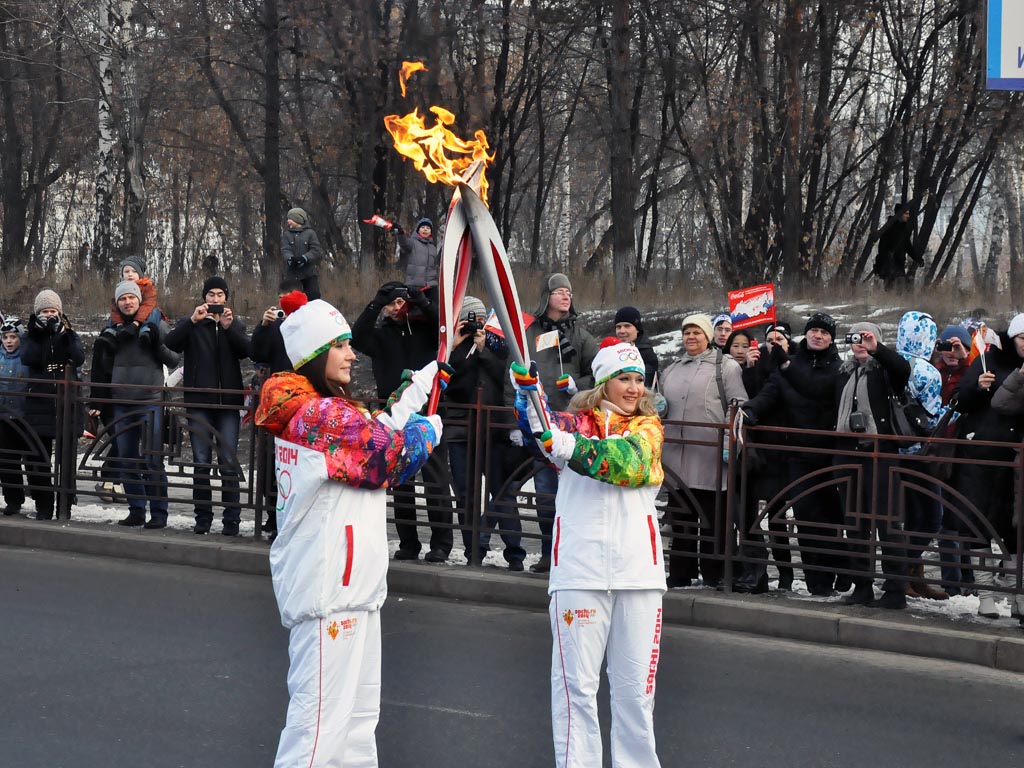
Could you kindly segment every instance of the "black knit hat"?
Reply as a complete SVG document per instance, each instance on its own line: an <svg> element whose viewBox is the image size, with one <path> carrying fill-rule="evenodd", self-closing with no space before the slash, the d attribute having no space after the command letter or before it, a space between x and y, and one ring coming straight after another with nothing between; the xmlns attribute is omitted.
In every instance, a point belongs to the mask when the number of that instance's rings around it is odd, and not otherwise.
<svg viewBox="0 0 1024 768"><path fill-rule="evenodd" d="M623 323L628 323L632 325L637 329L638 335L642 335L643 333L641 314L637 308L630 306L624 306L617 310L614 319L613 326Z"/></svg>
<svg viewBox="0 0 1024 768"><path fill-rule="evenodd" d="M773 324L768 325L764 334L765 339L767 339L769 334L773 332L780 332L787 340L792 341L792 333L790 325L785 322L780 321Z"/></svg>
<svg viewBox="0 0 1024 768"><path fill-rule="evenodd" d="M213 289L222 289L227 297L229 294L229 289L226 281L221 275L213 275L205 280L202 289L202 296L205 297L208 292Z"/></svg>
<svg viewBox="0 0 1024 768"><path fill-rule="evenodd" d="M836 336L837 326L835 321L831 315L823 312L815 312L808 320L804 329L804 334L815 328L821 329L829 333L833 340Z"/></svg>

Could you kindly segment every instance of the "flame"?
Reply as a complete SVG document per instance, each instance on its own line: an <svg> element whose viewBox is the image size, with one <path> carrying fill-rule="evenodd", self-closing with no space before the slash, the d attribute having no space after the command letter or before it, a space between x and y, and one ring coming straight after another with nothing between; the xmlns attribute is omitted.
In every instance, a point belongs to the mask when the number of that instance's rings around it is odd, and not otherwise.
<svg viewBox="0 0 1024 768"><path fill-rule="evenodd" d="M384 124L394 141L396 150L403 156L413 161L415 169L424 174L431 183L443 183L454 187L462 179L463 173L475 163L482 163L484 170L480 175L479 195L486 206L488 199L488 184L485 171L488 164L493 161L494 155L488 154L489 144L485 133L481 130L475 131L473 140L461 139L450 128L455 122L455 115L449 110L436 105L429 108L436 118L435 124L429 128L417 109L403 116L389 115L384 117ZM426 69L423 64L416 62L403 62L399 77L404 97L406 79L414 72Z"/></svg>
<svg viewBox="0 0 1024 768"><path fill-rule="evenodd" d="M402 97L406 97L406 84L410 76L419 71L428 71L424 64L420 62L403 61L399 75L399 79Z"/></svg>

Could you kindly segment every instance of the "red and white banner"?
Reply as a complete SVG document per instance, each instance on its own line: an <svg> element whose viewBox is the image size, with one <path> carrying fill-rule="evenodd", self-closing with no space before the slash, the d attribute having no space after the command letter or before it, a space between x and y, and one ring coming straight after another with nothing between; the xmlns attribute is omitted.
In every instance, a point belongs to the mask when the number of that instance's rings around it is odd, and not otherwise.
<svg viewBox="0 0 1024 768"><path fill-rule="evenodd" d="M773 284L764 284L729 292L728 296L730 313L732 320L732 328L736 330L768 323L774 323L776 319L776 308Z"/></svg>

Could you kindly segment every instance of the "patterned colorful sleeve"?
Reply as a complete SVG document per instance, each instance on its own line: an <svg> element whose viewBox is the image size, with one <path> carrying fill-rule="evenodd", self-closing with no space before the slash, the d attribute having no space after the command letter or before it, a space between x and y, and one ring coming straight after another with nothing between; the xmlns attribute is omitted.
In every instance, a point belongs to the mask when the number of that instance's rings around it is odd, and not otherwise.
<svg viewBox="0 0 1024 768"><path fill-rule="evenodd" d="M921 360L916 360L909 383L910 392L931 416L931 426L934 426L947 409L942 403L941 392L941 375L935 367Z"/></svg>
<svg viewBox="0 0 1024 768"><path fill-rule="evenodd" d="M586 437L576 430L576 446L568 466L574 471L605 483L628 487L641 487L647 485L659 485L665 480L661 462L664 433L660 420L656 417L639 417L633 420L629 434L623 437L615 436L603 439Z"/></svg>
<svg viewBox="0 0 1024 768"><path fill-rule="evenodd" d="M289 426L289 440L324 454L330 479L358 488L373 489L398 485L410 478L422 467L436 443L436 436L430 422L418 416L411 417L403 430L391 430L376 420L369 419L368 414L346 401L338 398L319 398L307 404L295 417Z"/></svg>

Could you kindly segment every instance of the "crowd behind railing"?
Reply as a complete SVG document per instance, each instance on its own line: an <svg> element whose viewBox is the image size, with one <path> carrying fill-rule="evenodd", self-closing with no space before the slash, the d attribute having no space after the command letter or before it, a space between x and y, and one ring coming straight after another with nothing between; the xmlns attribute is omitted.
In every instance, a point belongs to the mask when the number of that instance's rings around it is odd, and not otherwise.
<svg viewBox="0 0 1024 768"><path fill-rule="evenodd" d="M893 337L867 319L841 331L829 313L815 312L796 330L782 320L757 329L733 330L729 314L688 316L681 321L679 359L659 361L637 308L621 307L606 332L637 346L664 425L664 483L659 498L670 588L702 586L757 594L803 586L814 596L845 594L845 603L901 609L909 597L939 600L958 594L978 594L980 616L999 618L1001 593L1008 593L1010 614L1024 622L1021 551L1021 430L1024 413L1024 313L996 333L976 317L940 328L925 312L905 312ZM280 331L285 311L269 306L251 334L232 311L230 286L220 275L205 280L193 312L168 326L141 258L125 258L108 319L98 331L90 361L54 290L40 291L24 323L9 312L3 321L0 360L0 474L7 517L25 513L31 497L34 519L68 518L74 505L91 497L128 507L120 526L166 528L170 504L191 504L196 534L209 534L220 511L220 534L238 536L243 510L252 510L257 536L277 533L273 440L251 420L262 381L291 367ZM514 395L504 339L481 300L465 297L450 358L453 373L440 406L445 439L415 478L389 491L398 542L394 559L447 563L458 542L469 565L498 562L487 553L498 548L509 571L523 571L529 559L534 574L549 571L558 474L517 427L509 409ZM438 333L436 275L423 274L421 286L395 280L382 286L352 325L352 347L370 361L378 396L382 401L403 384L403 371L419 369L437 357ZM573 394L593 386L592 364L599 343L577 315L569 277L558 273L545 277L526 339L552 410L564 410ZM281 306L299 288L316 298L316 282L299 275L280 283ZM258 373L247 388L240 362L251 357Z"/></svg>

